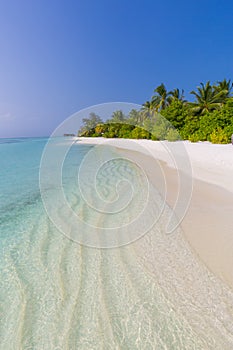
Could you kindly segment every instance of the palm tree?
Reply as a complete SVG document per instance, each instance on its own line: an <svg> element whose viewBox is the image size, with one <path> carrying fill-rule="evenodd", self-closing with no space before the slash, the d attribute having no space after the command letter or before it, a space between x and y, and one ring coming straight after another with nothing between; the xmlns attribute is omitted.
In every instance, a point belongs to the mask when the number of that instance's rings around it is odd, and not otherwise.
<svg viewBox="0 0 233 350"><path fill-rule="evenodd" d="M184 92L183 88L180 92L180 89L176 88L177 89L173 89L170 93L170 94L169 98L168 98L170 102L173 100L177 100L183 102L185 102L184 97Z"/></svg>
<svg viewBox="0 0 233 350"><path fill-rule="evenodd" d="M166 108L169 104L169 97L171 94L171 92L168 92L164 84L163 83L157 87L154 91L156 94L152 96L151 105L152 103L153 109L154 107L156 111L160 111Z"/></svg>
<svg viewBox="0 0 233 350"><path fill-rule="evenodd" d="M143 124L147 119L151 119L151 117L153 113L154 108L153 107L152 103L150 101L146 101L143 105L142 103L142 108L140 110L140 124L138 125L143 125Z"/></svg>
<svg viewBox="0 0 233 350"><path fill-rule="evenodd" d="M177 88L175 89L174 89L170 92L170 96L168 97L168 101L170 105L173 101L178 101L182 103L186 103L187 102L184 98L184 91L183 89L181 90Z"/></svg>
<svg viewBox="0 0 233 350"><path fill-rule="evenodd" d="M143 113L142 109L138 111L139 110L133 109L132 109L129 114L129 118L127 120L128 123L134 125L141 125L143 122ZM148 112L148 109L147 110Z"/></svg>
<svg viewBox="0 0 233 350"><path fill-rule="evenodd" d="M214 86L214 88L217 92L224 91L225 93L225 98L229 98L231 97L231 93L233 86L233 84L230 79L228 80L224 79L223 81L219 81L218 80L217 85Z"/></svg>
<svg viewBox="0 0 233 350"><path fill-rule="evenodd" d="M150 101L146 101L143 105L142 103L143 109L152 110L153 108L152 103Z"/></svg>
<svg viewBox="0 0 233 350"><path fill-rule="evenodd" d="M225 90L219 91L217 91L214 87L210 85L210 81L208 81L205 85L202 83L199 84L202 86L197 87L198 92L193 91L189 92L194 95L196 97L196 101L194 102L190 102L189 104L194 114L203 114L212 110L220 108L225 100L225 96L226 92Z"/></svg>
<svg viewBox="0 0 233 350"><path fill-rule="evenodd" d="M122 110L118 110L114 111L112 115L110 120L108 121L116 123L121 123L125 121L126 117L123 112Z"/></svg>

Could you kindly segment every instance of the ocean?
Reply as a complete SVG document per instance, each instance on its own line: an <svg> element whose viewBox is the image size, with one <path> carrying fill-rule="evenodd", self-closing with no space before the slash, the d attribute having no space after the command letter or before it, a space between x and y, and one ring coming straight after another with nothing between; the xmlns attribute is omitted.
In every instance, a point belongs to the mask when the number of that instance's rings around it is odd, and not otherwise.
<svg viewBox="0 0 233 350"><path fill-rule="evenodd" d="M233 349L233 292L206 269L193 253L184 239L180 227L171 235L164 234L167 220L172 211L162 200L158 192L149 182L142 168L121 156L116 149L109 147L96 147L77 143L65 138L56 138L49 141L45 138L16 138L0 140L0 349L5 350L31 349L35 350L118 349L222 349Z"/></svg>

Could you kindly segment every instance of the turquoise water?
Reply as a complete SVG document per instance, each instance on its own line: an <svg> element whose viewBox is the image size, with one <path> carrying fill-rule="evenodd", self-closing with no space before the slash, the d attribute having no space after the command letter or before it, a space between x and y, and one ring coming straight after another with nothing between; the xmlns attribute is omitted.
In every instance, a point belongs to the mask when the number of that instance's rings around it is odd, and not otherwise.
<svg viewBox="0 0 233 350"><path fill-rule="evenodd" d="M156 190L151 188L153 199L139 221L150 228L147 233L133 243L118 248L104 249L88 247L77 242L88 235L97 243L95 233L104 227L120 227L118 234L139 214L146 197L147 184L137 166L117 156L117 151L113 149L96 151L100 158L106 159L103 154L112 156L113 161L105 163L96 177L98 186L94 187L90 175L96 159L92 158L83 169L80 190L77 185L77 169L94 147L77 144L73 145L66 157L62 174L62 185L66 202L85 224L77 223L77 235L70 236L59 231L63 223L66 228L71 219L67 221L66 209L61 206L57 196L55 173L51 176L57 164L50 164L48 172L49 176L44 198L52 198L55 222L51 221L42 202L39 183L40 161L47 139L43 138L0 139L0 142L0 326L0 350L31 349L45 350L58 349L184 349L233 349L233 296L231 291L211 274L195 257L184 240L179 229L172 235L164 234L170 210L166 205L160 217L158 213L163 206ZM70 141L58 138L52 141L57 148ZM108 205L108 217L104 212L102 202L97 200L97 193ZM152 228L148 223L155 212L159 219ZM124 231L133 241L135 232ZM132 187L141 189L132 194ZM133 205L128 205L132 195ZM56 228L56 219L61 220ZM85 227L92 227L88 233Z"/></svg>

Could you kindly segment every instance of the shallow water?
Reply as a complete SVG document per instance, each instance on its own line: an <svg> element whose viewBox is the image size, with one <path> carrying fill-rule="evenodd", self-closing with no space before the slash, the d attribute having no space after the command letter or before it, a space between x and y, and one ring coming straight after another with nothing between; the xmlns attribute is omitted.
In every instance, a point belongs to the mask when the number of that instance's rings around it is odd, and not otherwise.
<svg viewBox="0 0 233 350"><path fill-rule="evenodd" d="M150 227L149 218L156 214L159 220L140 239L137 232L124 231L129 239L139 238L133 243L118 248L104 249L89 247L73 241L85 240L85 235L93 236L93 242L97 243L94 231L102 232L104 227L127 227L132 220L139 215L146 198L147 183L138 168L126 160L118 158L114 150L110 149L103 151L113 157L113 161L105 163L97 177L97 185L92 187L90 176L94 160L88 162L88 166L84 167L81 184L82 191L77 185L77 170L85 156L92 150L92 146L74 145L66 156L62 177L63 189L67 203L83 222L77 224L77 233L63 235L49 218L41 200L39 184L39 172L41 156L47 139L9 139L0 141L0 281L0 349L49 349L208 349L233 349L233 293L205 268L194 255L184 240L179 229L171 235L164 234L170 209L166 206L159 218L160 210L163 206L162 200L155 189L149 188L153 195L150 203L140 220L142 223L140 229ZM66 208L54 204L54 218L60 218L59 224L66 220ZM53 178L49 179L47 191L48 197L55 201L57 193ZM64 139L54 139L54 144L59 147L64 143ZM129 194L133 191L130 184L134 187L132 201ZM107 204L108 216L105 211L103 203ZM102 201L97 199L100 194Z"/></svg>

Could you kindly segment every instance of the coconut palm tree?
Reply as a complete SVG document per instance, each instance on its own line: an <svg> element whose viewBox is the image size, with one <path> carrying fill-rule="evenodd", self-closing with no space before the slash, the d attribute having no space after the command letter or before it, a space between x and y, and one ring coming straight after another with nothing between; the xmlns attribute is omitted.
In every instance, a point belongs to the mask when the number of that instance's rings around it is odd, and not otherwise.
<svg viewBox="0 0 233 350"><path fill-rule="evenodd" d="M115 111L114 111L109 122L120 123L124 122L126 118L126 117L123 112L122 110L117 110Z"/></svg>
<svg viewBox="0 0 233 350"><path fill-rule="evenodd" d="M129 116L127 120L128 123L134 125L141 125L143 122L143 113L142 109L138 111L139 110L133 109L129 112Z"/></svg>
<svg viewBox="0 0 233 350"><path fill-rule="evenodd" d="M198 92L194 91L189 92L194 95L196 97L196 101L194 102L190 102L189 104L194 114L203 114L212 110L220 108L225 100L226 90L218 91L211 85L209 80L205 85L202 83L199 84L202 86L197 87L197 91Z"/></svg>
<svg viewBox="0 0 233 350"><path fill-rule="evenodd" d="M231 97L231 93L233 86L233 84L230 79L228 80L224 79L223 81L219 81L218 80L217 85L214 86L214 89L218 92L225 91L225 97L226 99Z"/></svg>
<svg viewBox="0 0 233 350"><path fill-rule="evenodd" d="M181 90L177 88L175 89L173 89L170 93L170 97L169 95L168 100L170 103L174 100L177 100L183 102L187 102L184 99L184 91L183 89Z"/></svg>
<svg viewBox="0 0 233 350"><path fill-rule="evenodd" d="M146 120L151 119L152 119L152 116L157 113L157 111L155 107L152 102L153 101L146 101L142 106L141 111L140 109L141 117L141 121L143 124Z"/></svg>
<svg viewBox="0 0 233 350"><path fill-rule="evenodd" d="M150 101L146 101L143 105L142 103L143 109L152 110L153 108L152 103Z"/></svg>
<svg viewBox="0 0 233 350"><path fill-rule="evenodd" d="M156 111L160 111L166 108L169 104L169 97L171 94L171 92L167 91L167 90L164 84L163 83L157 87L154 91L156 94L152 96L151 105L152 103L153 109L154 107Z"/></svg>

